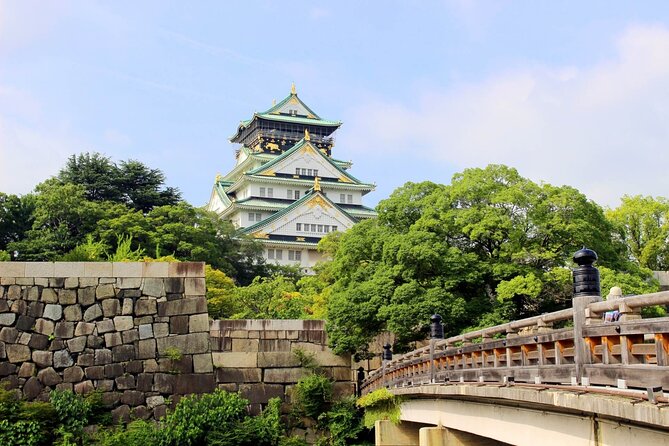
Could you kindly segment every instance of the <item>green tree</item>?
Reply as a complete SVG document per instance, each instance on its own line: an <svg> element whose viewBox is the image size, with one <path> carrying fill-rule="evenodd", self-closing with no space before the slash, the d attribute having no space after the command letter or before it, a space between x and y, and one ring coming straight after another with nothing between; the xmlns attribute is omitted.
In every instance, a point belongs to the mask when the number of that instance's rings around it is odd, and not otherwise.
<svg viewBox="0 0 669 446"><path fill-rule="evenodd" d="M33 213L35 209L35 196L30 194L20 197L16 195L9 195L0 192L0 250L6 250L9 243L21 240L32 227L34 219Z"/></svg>
<svg viewBox="0 0 669 446"><path fill-rule="evenodd" d="M425 335L430 314L437 312L443 315L447 334L455 334L467 328L528 316L565 307L570 301L569 272L567 267L574 252L585 244L600 253L601 265L623 270L629 266L621 252L621 245L612 239L612 227L599 206L571 187L535 183L519 175L515 169L499 165L491 165L483 169L468 169L454 176L450 185L407 183L378 205L379 219L360 222L338 239L324 239L323 244L334 257L326 272L335 277L328 303L330 339L337 351L360 351L374 335L386 329L396 334L396 347L400 349Z"/></svg>
<svg viewBox="0 0 669 446"><path fill-rule="evenodd" d="M607 211L607 216L613 223L616 229L616 234L620 241L624 243L628 250L629 256L642 267L649 268L653 270L669 270L669 200L661 197L638 196L623 196L621 204L617 209Z"/></svg>
<svg viewBox="0 0 669 446"><path fill-rule="evenodd" d="M165 175L158 169L152 169L135 160L121 161L119 166L110 159L98 153L84 153L77 155L72 155L59 173L57 177L61 182L75 184L83 186L86 199L93 201L108 201L125 204L132 208L146 213L155 207L167 205L174 205L180 201L180 194L177 188L165 187Z"/></svg>

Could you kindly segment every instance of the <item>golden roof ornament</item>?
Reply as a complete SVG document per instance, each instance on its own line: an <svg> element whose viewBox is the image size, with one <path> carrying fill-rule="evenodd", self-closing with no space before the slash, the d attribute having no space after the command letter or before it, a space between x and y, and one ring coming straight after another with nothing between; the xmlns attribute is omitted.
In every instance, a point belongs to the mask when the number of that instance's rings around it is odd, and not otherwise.
<svg viewBox="0 0 669 446"><path fill-rule="evenodd" d="M296 87L294 81L291 85L291 93L292 95L296 95L297 94L296 91Z"/></svg>
<svg viewBox="0 0 669 446"><path fill-rule="evenodd" d="M315 177L314 182L313 190L316 191L320 192L321 190L320 182L319 177Z"/></svg>
<svg viewBox="0 0 669 446"><path fill-rule="evenodd" d="M308 130L308 129L305 128L305 133L304 138L306 141L310 141L310 134Z"/></svg>
<svg viewBox="0 0 669 446"><path fill-rule="evenodd" d="M216 182L219 182L223 180L223 176L219 173L217 173L215 179Z"/></svg>

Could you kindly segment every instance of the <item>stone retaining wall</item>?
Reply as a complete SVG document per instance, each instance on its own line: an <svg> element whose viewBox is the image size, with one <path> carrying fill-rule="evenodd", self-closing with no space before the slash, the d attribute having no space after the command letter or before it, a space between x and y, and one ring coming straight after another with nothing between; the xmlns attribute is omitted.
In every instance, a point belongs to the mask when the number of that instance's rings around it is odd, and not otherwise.
<svg viewBox="0 0 669 446"><path fill-rule="evenodd" d="M82 395L96 389L103 391L103 401L115 407L113 414L116 419L127 419L131 413L138 418L161 417L166 411L165 399L174 395L207 392L215 388L209 334L209 324L205 295L204 263L139 263L0 262L0 380L21 391L27 399L47 399L50 389L70 389Z"/></svg>
<svg viewBox="0 0 669 446"><path fill-rule="evenodd" d="M352 394L354 390L350 357L336 356L327 346L327 338L322 320L218 320L212 321L210 329L213 363L218 387L231 391L238 391L251 402L252 408L256 411L271 398L278 397L289 403L291 391L299 379L311 372L302 367L297 352L299 350L313 356L315 361L330 378L334 380L334 392L338 395Z"/></svg>

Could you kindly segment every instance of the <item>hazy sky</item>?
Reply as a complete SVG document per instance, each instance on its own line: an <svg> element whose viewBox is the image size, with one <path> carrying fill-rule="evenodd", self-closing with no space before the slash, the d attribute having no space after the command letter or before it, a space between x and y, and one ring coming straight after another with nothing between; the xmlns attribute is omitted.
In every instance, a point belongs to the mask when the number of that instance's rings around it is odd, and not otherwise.
<svg viewBox="0 0 669 446"><path fill-rule="evenodd" d="M468 167L502 163L518 168L521 174L536 181L572 185L603 205L616 206L622 194L669 195L669 2L573 1L293 1L52 1L0 0L0 192L24 194L60 168L70 154L96 150L118 161L131 158L165 171L168 184L180 188L186 199L197 206L207 202L216 172L226 173L234 165L233 147L228 141L239 122L287 95L294 80L301 98L324 118L343 121L333 156L354 161L352 175L379 186L366 200L372 206L407 181L449 182L452 174Z"/></svg>

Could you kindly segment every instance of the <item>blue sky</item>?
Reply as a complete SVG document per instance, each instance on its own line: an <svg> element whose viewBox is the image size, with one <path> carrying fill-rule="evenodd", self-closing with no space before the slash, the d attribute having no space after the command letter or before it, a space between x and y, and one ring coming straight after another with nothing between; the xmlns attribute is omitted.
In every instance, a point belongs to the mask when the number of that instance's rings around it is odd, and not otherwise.
<svg viewBox="0 0 669 446"><path fill-rule="evenodd" d="M196 205L207 203L215 173L228 171L234 164L233 147L228 141L239 121L285 97L294 81L300 97L324 118L343 121L334 151L336 158L354 160L353 175L378 185L366 201L373 206L405 182L428 180L444 183L464 168L497 163L512 165L532 180L572 185L603 205L616 206L622 194L669 195L669 2L566 1L405 1L271 2L63 1L0 0L0 192L27 193L39 182L58 171L70 154L95 150L118 160L133 158L165 171L169 184L180 188L187 200Z"/></svg>

